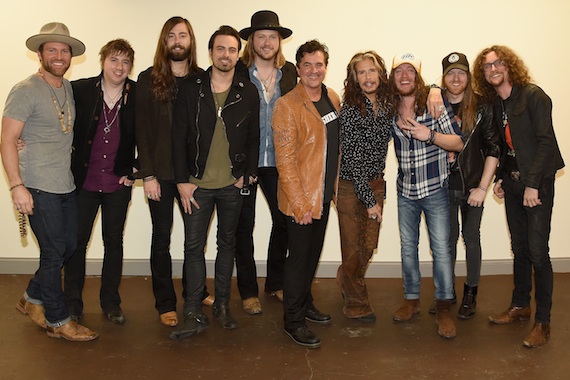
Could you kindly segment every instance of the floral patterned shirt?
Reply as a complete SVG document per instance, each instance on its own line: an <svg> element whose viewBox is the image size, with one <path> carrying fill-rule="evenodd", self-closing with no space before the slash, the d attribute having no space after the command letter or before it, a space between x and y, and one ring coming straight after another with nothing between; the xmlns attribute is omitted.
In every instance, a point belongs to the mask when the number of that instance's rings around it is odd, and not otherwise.
<svg viewBox="0 0 570 380"><path fill-rule="evenodd" d="M390 128L392 120L388 114L388 110L380 107L376 118L374 115L372 103L366 97L366 115L362 115L358 107L343 105L340 112L341 138L341 151L340 178L354 182L355 193L359 200L369 209L377 203L368 181L379 178L383 173L385 167L388 145L391 138Z"/></svg>

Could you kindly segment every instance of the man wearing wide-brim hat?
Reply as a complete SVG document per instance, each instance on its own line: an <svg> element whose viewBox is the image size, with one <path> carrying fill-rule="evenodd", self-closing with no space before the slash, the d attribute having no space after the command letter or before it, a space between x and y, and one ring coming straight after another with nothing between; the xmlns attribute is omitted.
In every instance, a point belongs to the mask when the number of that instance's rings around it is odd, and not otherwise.
<svg viewBox="0 0 570 380"><path fill-rule="evenodd" d="M272 216L272 227L267 256L267 274L265 282L265 292L283 301L283 276L284 264L287 251L287 230L285 218L278 209L277 198L277 186L278 176L275 161L271 118L276 100L294 88L297 81L296 66L286 60L282 52L282 40L291 36L292 31L280 24L278 16L274 11L262 10L252 14L250 25L239 32L241 38L247 41L241 58L236 67L237 72L249 79L257 88L260 99L260 140L257 182L252 179L250 195L244 197L238 230L236 236L236 262L238 285L244 311L252 316L262 314L262 307L258 297L259 293L252 235L254 230L257 183L259 183L267 201Z"/></svg>
<svg viewBox="0 0 570 380"><path fill-rule="evenodd" d="M88 341L97 338L98 334L83 326L71 321L62 290L61 271L63 263L75 252L77 233L75 186L70 165L75 107L71 85L64 76L70 65L72 56L84 54L85 46L81 41L71 36L68 27L61 23L53 22L43 26L39 33L26 40L26 46L37 54L41 64L39 70L13 87L8 96L3 114L1 156L7 176L14 206L21 215L27 215L32 229L40 247L40 265L16 308L25 315L29 315L32 321L47 331L48 336L75 341ZM19 155L17 149L18 138L25 141L25 146Z"/></svg>

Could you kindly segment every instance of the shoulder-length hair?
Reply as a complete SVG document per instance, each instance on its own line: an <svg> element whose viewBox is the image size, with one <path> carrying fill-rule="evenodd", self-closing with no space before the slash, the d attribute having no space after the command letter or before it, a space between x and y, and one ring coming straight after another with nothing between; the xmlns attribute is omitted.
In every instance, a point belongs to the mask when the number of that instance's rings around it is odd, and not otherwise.
<svg viewBox="0 0 570 380"><path fill-rule="evenodd" d="M491 52L495 52L499 59L503 61L508 72L509 80L512 85L524 85L528 84L532 81L528 69L524 63L513 50L505 46L499 45L494 45L481 51L477 57L474 64L473 71L474 87L475 91L481 95L484 101L491 101L497 95L493 86L486 81L484 69L486 55Z"/></svg>
<svg viewBox="0 0 570 380"><path fill-rule="evenodd" d="M423 115L427 107L426 103L429 90L426 86L424 81L420 73L416 69L415 82L415 89L413 94L415 98L415 111L417 117ZM393 116L397 115L401 101L401 97L395 83L394 74L396 69L392 69L389 78L390 102L392 106L391 112Z"/></svg>
<svg viewBox="0 0 570 380"><path fill-rule="evenodd" d="M461 119L461 128L464 135L471 133L476 123L477 112L478 98L473 89L472 78L472 74L469 72L467 72L467 86L465 90L462 102L457 116ZM443 76L441 82L441 87L445 89L445 82Z"/></svg>
<svg viewBox="0 0 570 380"><path fill-rule="evenodd" d="M153 67L151 76L152 82L152 90L155 100L162 102L166 102L173 101L177 94L177 89L176 80L170 66L168 43L169 32L177 25L181 23L185 24L188 30L190 39L190 54L188 58L188 73L192 74L198 71L196 47L196 38L190 23L187 19L177 16L175 16L166 21L160 33L154 58Z"/></svg>
<svg viewBox="0 0 570 380"><path fill-rule="evenodd" d="M358 107L362 115L366 114L366 105L365 98L358 82L356 67L357 64L367 59L371 60L377 71L379 76L379 85L376 94L377 103L385 109L389 100L389 89L387 72L384 60L374 51L360 52L354 55L347 66L347 75L344 84L343 102L347 105Z"/></svg>
<svg viewBox="0 0 570 380"><path fill-rule="evenodd" d="M254 62L255 58L254 44L253 41L254 37L257 31L249 35L242 55L242 60L246 67L250 68ZM285 65L286 59L282 51L282 47L281 45L283 37L278 32L279 40L279 47L275 57L274 64L274 68L280 68Z"/></svg>

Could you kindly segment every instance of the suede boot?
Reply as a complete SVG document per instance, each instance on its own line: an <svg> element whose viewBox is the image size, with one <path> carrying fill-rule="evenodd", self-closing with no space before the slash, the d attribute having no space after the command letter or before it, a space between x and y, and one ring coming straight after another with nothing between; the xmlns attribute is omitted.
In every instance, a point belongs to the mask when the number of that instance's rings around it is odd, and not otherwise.
<svg viewBox="0 0 570 380"><path fill-rule="evenodd" d="M418 313L420 309L420 299L414 299L412 300L405 300L402 306L394 313L393 317L394 321L403 322L410 320L413 316L413 315Z"/></svg>
<svg viewBox="0 0 570 380"><path fill-rule="evenodd" d="M436 322L438 326L438 334L445 338L452 338L456 336L456 328L453 320L451 317L450 311L452 302L452 300L436 300Z"/></svg>
<svg viewBox="0 0 570 380"><path fill-rule="evenodd" d="M464 293L462 302L460 307L458 311L458 318L464 319L468 319L472 318L475 314L476 310L476 301L478 286L471 287L464 283Z"/></svg>

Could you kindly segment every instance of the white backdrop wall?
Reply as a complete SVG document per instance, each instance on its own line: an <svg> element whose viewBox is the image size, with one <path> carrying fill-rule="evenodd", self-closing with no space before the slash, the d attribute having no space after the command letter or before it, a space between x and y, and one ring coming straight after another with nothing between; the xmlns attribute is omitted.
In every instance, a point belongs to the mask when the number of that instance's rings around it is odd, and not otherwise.
<svg viewBox="0 0 570 380"><path fill-rule="evenodd" d="M384 2L375 0L339 1L273 1L251 0L245 1L147 0L103 0L82 2L63 0L53 3L37 0L4 3L0 17L0 34L3 47L0 82L0 103L2 107L9 91L14 84L38 69L37 57L25 47L25 39L38 32L43 24L53 21L62 21L70 28L72 35L82 40L87 46L86 54L74 59L66 77L71 80L97 75L100 71L98 51L109 40L120 37L130 41L136 52L135 62L132 78L136 80L138 73L151 65L160 29L169 16L179 15L189 19L197 36L199 65L204 68L209 66L207 42L211 34L222 24L228 24L239 30L250 25L250 16L257 10L270 9L279 13L281 24L292 29L294 34L284 42L284 54L292 62L298 45L315 37L329 46L330 59L326 84L341 93L347 63L355 52L375 49L389 65L395 53L409 51L423 59L423 76L427 83L439 83L441 76L441 58L453 50L462 51L472 62L480 50L493 44L504 44L513 48L527 62L534 80L553 98L555 128L563 155L570 164L570 132L567 127L568 117L564 112L570 80L564 64L570 62L570 25L566 17L570 14L570 3L562 0L521 0L462 2L446 0L410 0L406 2ZM24 260L37 258L38 253L37 243L30 236L22 241L18 236L18 226L4 174L0 184L1 245L0 260ZM391 147L386 169L387 197L378 250L373 262L397 264L400 260L395 185L397 164ZM124 238L125 260L146 260L149 255L151 225L146 201L140 183L135 187ZM481 230L484 260L508 260L511 256L503 204L489 191ZM552 258L568 258L564 232L569 230L563 218L570 212L570 179L563 169L557 174L555 207L552 221L551 252ZM265 259L271 220L261 191L258 196L257 221L255 233L256 257L262 263ZM332 211L322 259L328 262L340 262L340 248L337 216ZM176 214L172 240L172 256L180 261L183 257L183 236L182 219ZM88 254L89 259L99 260L103 254L99 220L97 222ZM206 259L215 259L215 219L209 238ZM425 230L421 230L421 260L430 261ZM464 260L464 250L460 248L457 260Z"/></svg>

